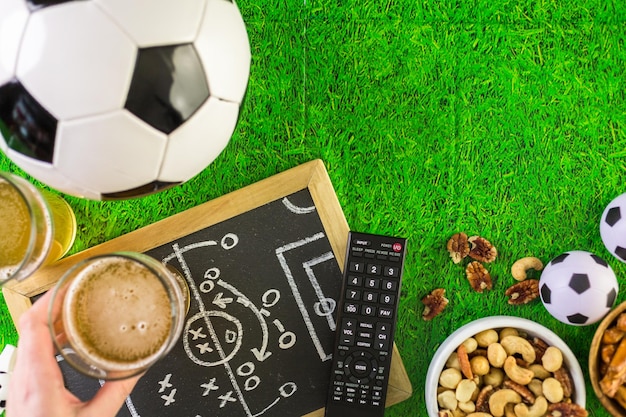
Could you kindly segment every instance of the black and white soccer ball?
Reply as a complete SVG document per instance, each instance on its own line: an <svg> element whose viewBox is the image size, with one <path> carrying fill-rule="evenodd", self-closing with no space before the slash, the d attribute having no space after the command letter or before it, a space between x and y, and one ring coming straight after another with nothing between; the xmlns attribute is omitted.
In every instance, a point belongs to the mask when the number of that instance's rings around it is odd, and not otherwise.
<svg viewBox="0 0 626 417"><path fill-rule="evenodd" d="M0 0L0 150L31 176L68 194L94 199L117 199L141 196L187 181L208 166L228 144L238 120L240 107L248 84L251 56L245 25L234 0Z"/></svg>
<svg viewBox="0 0 626 417"><path fill-rule="evenodd" d="M608 313L616 300L619 288L615 274L607 262L598 256L586 251L570 251L556 257L544 268L539 282L540 296L543 304L550 314L563 323L579 326L592 324L598 321Z"/></svg>
<svg viewBox="0 0 626 417"><path fill-rule="evenodd" d="M603 212L600 223L600 234L603 242L608 251L616 258L620 261L626 263L626 193L618 196L609 203Z"/></svg>

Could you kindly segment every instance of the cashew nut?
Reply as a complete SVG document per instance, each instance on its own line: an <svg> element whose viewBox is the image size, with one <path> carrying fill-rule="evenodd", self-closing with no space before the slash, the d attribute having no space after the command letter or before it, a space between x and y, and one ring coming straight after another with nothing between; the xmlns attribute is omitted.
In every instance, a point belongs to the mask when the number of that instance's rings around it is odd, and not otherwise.
<svg viewBox="0 0 626 417"><path fill-rule="evenodd" d="M487 349L487 357L490 363L493 367L500 368L504 365L504 362L508 356L507 353L500 343L494 343L489 345Z"/></svg>
<svg viewBox="0 0 626 417"><path fill-rule="evenodd" d="M491 414L483 412L475 412L467 415L466 417L493 417Z"/></svg>
<svg viewBox="0 0 626 417"><path fill-rule="evenodd" d="M557 348L553 346L549 346L546 350L542 358L542 362L543 366L546 370L550 372L554 372L558 370L562 366L563 360L562 352Z"/></svg>
<svg viewBox="0 0 626 417"><path fill-rule="evenodd" d="M543 269L543 264L539 258L533 257L526 257L520 259L513 264L511 269L511 273L514 278L518 281L524 281L527 277L527 270L532 269L539 271Z"/></svg>
<svg viewBox="0 0 626 417"><path fill-rule="evenodd" d="M517 365L516 359L512 356L509 356L506 360L504 364L504 370L507 376L513 381L521 385L527 385L534 377L534 373L529 369L523 368Z"/></svg>
<svg viewBox="0 0 626 417"><path fill-rule="evenodd" d="M548 404L546 398L542 397L537 397L533 406L529 407L525 404L522 403L515 405L514 410L517 417L540 417L545 415L548 408Z"/></svg>
<svg viewBox="0 0 626 417"><path fill-rule="evenodd" d="M491 414L495 417L500 417L504 416L504 409L507 403L512 403L517 404L521 403L521 396L516 392L511 389L502 389L495 392L490 396L489 401L489 407Z"/></svg>
<svg viewBox="0 0 626 417"><path fill-rule="evenodd" d="M548 378L543 381L542 387L545 398L552 403L557 403L562 401L564 397L564 393L563 388L561 384L557 379L553 378Z"/></svg>
<svg viewBox="0 0 626 417"><path fill-rule="evenodd" d="M536 358L536 354L534 349L528 340L522 337L518 336L506 336L499 342L503 347L508 355L520 354L524 360L529 364L533 364Z"/></svg>

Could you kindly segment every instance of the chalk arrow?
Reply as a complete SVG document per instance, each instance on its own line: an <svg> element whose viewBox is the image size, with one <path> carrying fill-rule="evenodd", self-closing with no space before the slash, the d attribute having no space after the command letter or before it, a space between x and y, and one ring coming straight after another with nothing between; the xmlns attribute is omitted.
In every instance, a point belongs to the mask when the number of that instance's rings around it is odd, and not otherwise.
<svg viewBox="0 0 626 417"><path fill-rule="evenodd" d="M226 297L226 298L223 297L223 293L219 292L216 296L213 301L213 303L223 309L224 309L228 306L227 305L233 302L233 298Z"/></svg>
<svg viewBox="0 0 626 417"><path fill-rule="evenodd" d="M252 348L251 351L259 362L261 362L265 360L270 357L272 353L266 350L266 346L260 350L256 348Z"/></svg>
<svg viewBox="0 0 626 417"><path fill-rule="evenodd" d="M256 306L243 294L233 286L222 280L218 280L217 284L228 290L236 296L237 296L237 303L241 304L250 309L257 318L261 327L262 335L262 340L260 349L256 348L251 349L251 351L260 362L261 362L268 358L272 353L268 351L269 333L266 321ZM218 294L219 297L222 294Z"/></svg>

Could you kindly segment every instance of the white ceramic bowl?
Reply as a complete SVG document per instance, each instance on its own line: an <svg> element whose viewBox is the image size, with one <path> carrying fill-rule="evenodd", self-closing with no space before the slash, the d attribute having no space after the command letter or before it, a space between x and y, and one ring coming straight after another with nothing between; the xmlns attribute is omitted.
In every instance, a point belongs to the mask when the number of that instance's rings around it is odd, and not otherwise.
<svg viewBox="0 0 626 417"><path fill-rule="evenodd" d="M513 316L492 316L476 320L465 325L453 332L439 347L432 359L426 376L425 393L426 406L429 417L438 417L437 389L439 378L447 360L463 341L484 330L491 329L500 329L508 327L522 330L530 336L535 336L540 338L550 345L557 347L562 351L565 364L570 372L574 388L573 401L584 408L586 403L586 393L584 377L580 366L574 354L561 338L549 329L533 321Z"/></svg>

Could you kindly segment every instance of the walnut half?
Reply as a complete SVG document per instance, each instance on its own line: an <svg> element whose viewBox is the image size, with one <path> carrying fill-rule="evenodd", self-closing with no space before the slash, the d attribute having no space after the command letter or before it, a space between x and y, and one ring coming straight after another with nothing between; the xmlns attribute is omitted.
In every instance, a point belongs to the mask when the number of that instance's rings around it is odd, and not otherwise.
<svg viewBox="0 0 626 417"><path fill-rule="evenodd" d="M447 248L454 263L457 264L461 262L470 252L468 237L465 233L461 232L457 233L450 238L447 244Z"/></svg>
<svg viewBox="0 0 626 417"><path fill-rule="evenodd" d="M445 289L441 288L437 288L427 295L421 300L424 305L424 310L422 314L423 319L427 321L431 320L442 312L448 304L449 300L445 296Z"/></svg>
<svg viewBox="0 0 626 417"><path fill-rule="evenodd" d="M485 290L492 290L492 280L490 275L486 268L479 262L473 261L467 266L466 270L466 274L469 282L473 289L481 294Z"/></svg>
<svg viewBox="0 0 626 417"><path fill-rule="evenodd" d="M511 286L505 291L505 295L509 298L508 303L512 305L519 305L526 304L534 300L539 297L539 281L535 279L527 279Z"/></svg>
<svg viewBox="0 0 626 417"><path fill-rule="evenodd" d="M497 255L497 249L486 239L479 236L473 236L467 239L471 245L471 249L469 253L470 257L480 262L488 263L492 262L496 259Z"/></svg>

